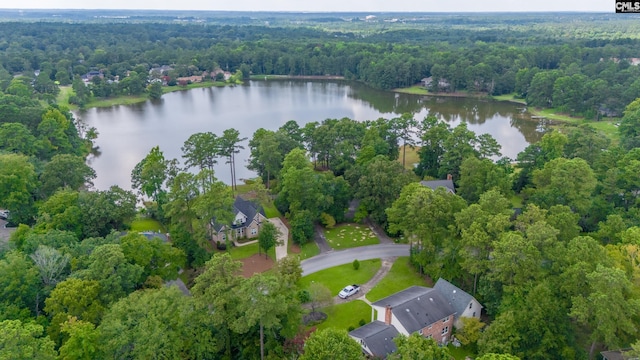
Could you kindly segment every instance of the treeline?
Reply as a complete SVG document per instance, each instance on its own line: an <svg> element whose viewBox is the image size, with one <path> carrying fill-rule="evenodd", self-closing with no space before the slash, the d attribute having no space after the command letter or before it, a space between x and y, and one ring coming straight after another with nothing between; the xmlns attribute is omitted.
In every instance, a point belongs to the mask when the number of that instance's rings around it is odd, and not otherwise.
<svg viewBox="0 0 640 360"><path fill-rule="evenodd" d="M536 107L554 107L563 112L596 118L602 115L619 116L626 105L640 95L640 74L634 58L640 57L640 41L630 38L602 41L597 31L590 38L581 32L572 38L559 36L557 32L565 29L562 24L543 26L541 34L521 27L514 33L502 28L490 30L492 35L481 35L487 31L466 26L462 29L436 27L424 29L395 29L365 36L358 32L328 32L301 27L287 28L248 26L209 26L158 24L107 24L21 23L0 23L0 34L6 34L0 45L0 64L9 75L40 70L43 78L63 84L71 84L74 75L82 75L91 70L102 71L106 80L125 79L134 71L136 75L145 75L152 66L173 65L172 77L189 76L218 68L232 72L239 70L246 74L275 75L332 75L360 81L377 88L386 89L411 86L428 77L432 79L427 86L430 90L448 92L466 91L499 94L515 93ZM116 94L102 91L96 85L93 96L106 97Z"/></svg>

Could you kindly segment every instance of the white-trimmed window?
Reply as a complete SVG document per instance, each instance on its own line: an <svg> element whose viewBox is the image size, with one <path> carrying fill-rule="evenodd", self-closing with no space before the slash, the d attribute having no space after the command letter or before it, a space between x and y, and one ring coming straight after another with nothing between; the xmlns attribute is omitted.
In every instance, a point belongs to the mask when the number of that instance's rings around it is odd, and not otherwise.
<svg viewBox="0 0 640 360"><path fill-rule="evenodd" d="M446 323L449 319L449 317L447 317L443 319L443 323Z"/></svg>
<svg viewBox="0 0 640 360"><path fill-rule="evenodd" d="M222 240L226 240L226 235L224 234L222 234Z"/></svg>
<svg viewBox="0 0 640 360"><path fill-rule="evenodd" d="M473 303L470 303L469 305L469 309L473 309L472 308Z"/></svg>
<svg viewBox="0 0 640 360"><path fill-rule="evenodd" d="M448 333L449 331L449 327L447 326L445 326L442 330L441 334L444 335Z"/></svg>
<svg viewBox="0 0 640 360"><path fill-rule="evenodd" d="M257 233L257 229L255 228L251 228L251 235L256 235Z"/></svg>
<svg viewBox="0 0 640 360"><path fill-rule="evenodd" d="M419 332L420 335L423 335L423 329L420 329Z"/></svg>

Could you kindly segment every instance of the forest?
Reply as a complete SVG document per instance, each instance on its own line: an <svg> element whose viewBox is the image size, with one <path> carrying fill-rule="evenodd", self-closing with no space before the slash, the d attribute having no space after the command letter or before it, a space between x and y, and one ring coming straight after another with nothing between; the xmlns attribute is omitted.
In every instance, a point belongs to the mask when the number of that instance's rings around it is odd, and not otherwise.
<svg viewBox="0 0 640 360"><path fill-rule="evenodd" d="M426 22L374 23L305 18L317 26L287 25L285 16L270 20L281 25L177 24L167 21L0 21L0 209L9 210L8 223L17 228L6 243L0 243L0 358L15 359L258 359L326 359L341 353L344 359L361 359L360 347L342 331L327 329L314 332L302 323L311 295L301 285L300 260L292 256L280 261L272 271L246 278L224 244L212 244L212 222L232 224L234 195L243 184L223 184L212 171L213 163L226 162L234 180L235 154L244 145L252 152L248 167L259 175L247 186L261 203L272 204L288 223L292 241L301 247L312 242L316 225L328 228L345 221L374 221L397 241L411 243L411 263L420 275L433 279L442 277L475 295L487 313L468 346L482 359L594 359L602 350L627 348L640 355L640 72L633 59L640 58L639 23L625 20L609 24L607 15L576 15L572 27L550 15L494 17L477 15ZM472 133L464 123L454 127L433 116L417 119L411 114L360 122L350 119L320 119L301 127L294 119L276 130L259 129L247 140L234 129L193 134L182 146L182 159L166 159L159 144L131 170L133 189L94 190L90 185L96 174L86 162L98 133L75 119L67 104L58 100L59 86L72 86L77 106L91 99L150 93L149 69L170 64L169 77L192 76L221 69L242 75L334 75L382 89L412 86L431 76L432 91L516 95L532 107L549 107L586 120L551 131L512 159L502 157L499 144L489 135ZM397 358L450 358L446 350L422 338L399 339ZM169 232L171 243L139 234L130 224L141 217L160 222ZM617 116L618 134L608 138L590 125L603 116ZM418 181L450 177L455 181L456 194L424 187ZM191 297L164 283L178 279L182 269L192 271L187 283ZM91 71L103 73L85 85L81 76ZM359 204L351 220L345 214L351 200ZM408 152L417 151L418 164L407 163Z"/></svg>

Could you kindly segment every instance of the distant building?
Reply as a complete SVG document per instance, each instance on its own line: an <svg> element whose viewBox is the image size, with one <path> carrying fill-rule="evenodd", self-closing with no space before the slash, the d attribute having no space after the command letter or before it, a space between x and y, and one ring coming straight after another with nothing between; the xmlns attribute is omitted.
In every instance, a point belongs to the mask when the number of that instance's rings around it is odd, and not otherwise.
<svg viewBox="0 0 640 360"><path fill-rule="evenodd" d="M449 173L446 180L439 180L421 181L420 184L424 186L428 187L434 190L434 191L439 187L443 187L449 192L453 194L455 194L455 187L452 178L452 177Z"/></svg>

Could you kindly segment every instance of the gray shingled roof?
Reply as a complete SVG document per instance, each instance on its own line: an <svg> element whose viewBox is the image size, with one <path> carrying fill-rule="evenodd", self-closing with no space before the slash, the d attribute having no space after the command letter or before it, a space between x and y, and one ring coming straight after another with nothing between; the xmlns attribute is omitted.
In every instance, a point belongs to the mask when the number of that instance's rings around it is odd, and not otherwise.
<svg viewBox="0 0 640 360"><path fill-rule="evenodd" d="M349 334L354 337L363 340L374 356L385 357L389 354L397 350L396 346L393 340L399 333L394 326L385 324L384 322L376 320L350 332Z"/></svg>
<svg viewBox="0 0 640 360"><path fill-rule="evenodd" d="M259 213L266 217L262 207L250 200L246 200L239 196L236 196L233 206L234 216L241 212L247 217L247 221L252 221L258 212ZM232 229L243 227L247 226L247 224L232 224ZM218 231L222 228L222 224L215 223L214 226L215 230Z"/></svg>
<svg viewBox="0 0 640 360"><path fill-rule="evenodd" d="M384 307L391 306L392 312L403 326L407 332L411 333L415 332L448 316L454 314L454 310L447 300L435 289L418 286L413 286L409 288L373 303L373 305Z"/></svg>
<svg viewBox="0 0 640 360"><path fill-rule="evenodd" d="M452 284L445 280L441 278L435 283L434 289L438 290L445 298L449 302L453 309L456 313L456 319L463 313L473 298L471 295Z"/></svg>
<svg viewBox="0 0 640 360"><path fill-rule="evenodd" d="M455 193L455 188L454 184L452 180L433 180L431 181L421 181L420 184L424 186L426 186L434 190L435 190L439 187L444 187L451 191L451 192Z"/></svg>

